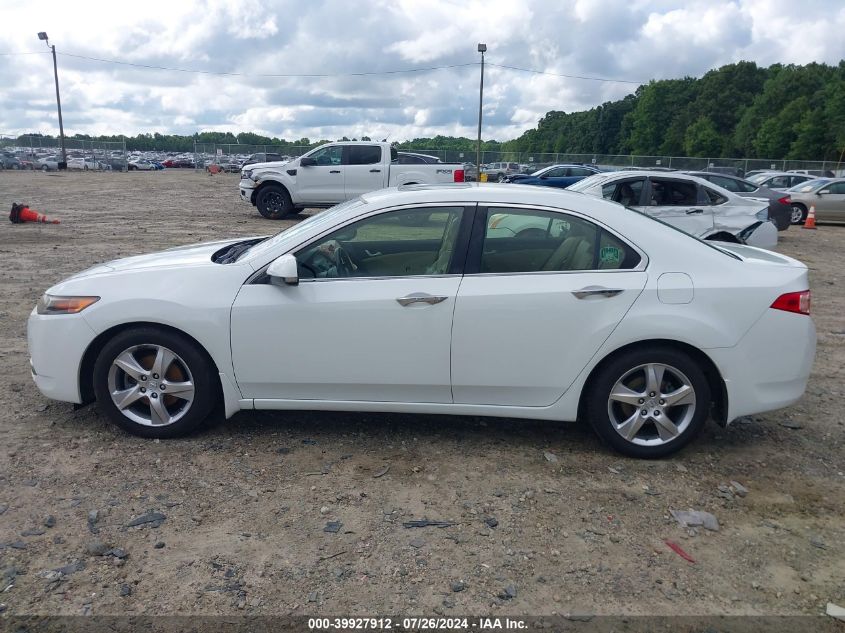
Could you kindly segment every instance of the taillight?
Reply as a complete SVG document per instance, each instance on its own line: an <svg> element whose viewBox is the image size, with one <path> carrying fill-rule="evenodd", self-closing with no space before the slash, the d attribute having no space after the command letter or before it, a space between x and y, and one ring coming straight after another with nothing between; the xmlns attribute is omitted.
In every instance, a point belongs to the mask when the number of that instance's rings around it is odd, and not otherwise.
<svg viewBox="0 0 845 633"><path fill-rule="evenodd" d="M811 294L809 289L804 291L788 293L782 295L773 302L770 307L776 309L801 314L810 315Z"/></svg>
<svg viewBox="0 0 845 633"><path fill-rule="evenodd" d="M453 171L454 182L464 182L465 180L465 173L463 169L457 169Z"/></svg>
<svg viewBox="0 0 845 633"><path fill-rule="evenodd" d="M782 198L778 199L778 202L785 205L791 205L791 197L787 195L788 196L783 196Z"/></svg>

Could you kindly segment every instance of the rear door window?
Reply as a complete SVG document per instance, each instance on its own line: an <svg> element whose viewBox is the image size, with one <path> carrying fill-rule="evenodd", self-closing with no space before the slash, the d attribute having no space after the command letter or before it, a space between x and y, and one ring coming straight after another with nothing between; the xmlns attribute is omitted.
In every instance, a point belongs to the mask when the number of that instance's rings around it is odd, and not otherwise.
<svg viewBox="0 0 845 633"><path fill-rule="evenodd" d="M651 178L651 193L649 203L650 206L695 206L698 202L698 192L696 183L690 182L666 179Z"/></svg>
<svg viewBox="0 0 845 633"><path fill-rule="evenodd" d="M381 155L382 151L380 146L374 145L353 145L349 147L349 165L359 165L376 164L381 162Z"/></svg>

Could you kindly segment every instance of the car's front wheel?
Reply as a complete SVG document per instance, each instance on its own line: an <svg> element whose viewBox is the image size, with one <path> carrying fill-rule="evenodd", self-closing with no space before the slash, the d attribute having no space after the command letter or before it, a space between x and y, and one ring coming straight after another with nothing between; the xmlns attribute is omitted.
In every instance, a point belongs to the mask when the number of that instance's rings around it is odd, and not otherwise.
<svg viewBox="0 0 845 633"><path fill-rule="evenodd" d="M619 452L637 458L659 458L674 453L690 442L703 427L709 413L711 398L709 383L702 369L690 356L674 348L656 347L630 350L612 359L602 367L594 378L591 390L587 395L587 410L591 424L598 435Z"/></svg>
<svg viewBox="0 0 845 633"><path fill-rule="evenodd" d="M256 205L261 215L266 218L277 220L283 219L294 212L292 202L290 197L286 190L282 187L274 185L268 185L259 191L256 198Z"/></svg>
<svg viewBox="0 0 845 633"><path fill-rule="evenodd" d="M794 225L799 225L804 223L806 219L807 215L807 209L803 205L797 204L793 204L791 208L791 223Z"/></svg>
<svg viewBox="0 0 845 633"><path fill-rule="evenodd" d="M138 327L119 333L102 348L94 367L93 383L96 397L100 406L113 422L130 433L149 438L163 438L179 436L190 432L208 417L217 401L218 391L218 380L211 361L195 343L183 336L168 330L151 327Z"/></svg>

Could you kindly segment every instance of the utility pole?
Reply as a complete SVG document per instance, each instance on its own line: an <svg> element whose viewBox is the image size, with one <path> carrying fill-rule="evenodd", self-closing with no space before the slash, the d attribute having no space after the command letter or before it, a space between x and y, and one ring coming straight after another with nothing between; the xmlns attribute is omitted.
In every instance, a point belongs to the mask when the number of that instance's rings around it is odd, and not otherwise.
<svg viewBox="0 0 845 633"><path fill-rule="evenodd" d="M51 49L52 53L57 103L59 127L60 129L60 142L62 159L58 167L61 170L67 168L67 160L61 108L58 74L57 69L57 62L55 45L50 45L48 39L46 32L38 32L38 39L46 42L44 43Z"/></svg>
<svg viewBox="0 0 845 633"><path fill-rule="evenodd" d="M476 165L477 173L476 177L477 181L481 181L481 139L482 117L483 95L484 73L484 54L488 47L483 43L479 43L477 49L481 54L480 77L479 105L478 122L477 149L477 158Z"/></svg>

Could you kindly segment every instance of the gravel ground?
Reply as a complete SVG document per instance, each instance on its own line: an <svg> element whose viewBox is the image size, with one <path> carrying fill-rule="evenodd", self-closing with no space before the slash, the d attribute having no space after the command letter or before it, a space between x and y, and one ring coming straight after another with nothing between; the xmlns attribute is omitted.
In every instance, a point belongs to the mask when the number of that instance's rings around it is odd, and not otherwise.
<svg viewBox="0 0 845 633"><path fill-rule="evenodd" d="M235 176L169 172L149 173L0 173L0 200L25 202L63 223L45 226L0 224L0 465L0 610L8 614L527 614L578 613L643 615L698 614L823 614L827 601L845 605L845 486L841 402L845 393L845 295L840 265L845 259L845 227L783 232L780 250L809 264L819 344L814 372L805 398L792 408L742 420L725 430L711 423L697 442L673 459L651 462L630 460L609 452L584 425L481 418L370 414L244 412L186 439L157 442L130 437L109 424L95 406L78 409L42 398L29 377L25 333L26 316L44 289L71 273L109 259L222 236L263 234L283 228L238 201ZM719 520L720 530L683 529L670 517L670 509L711 511ZM402 523L423 518L453 522L449 527L407 528ZM688 562L663 542L674 541L696 561Z"/></svg>

